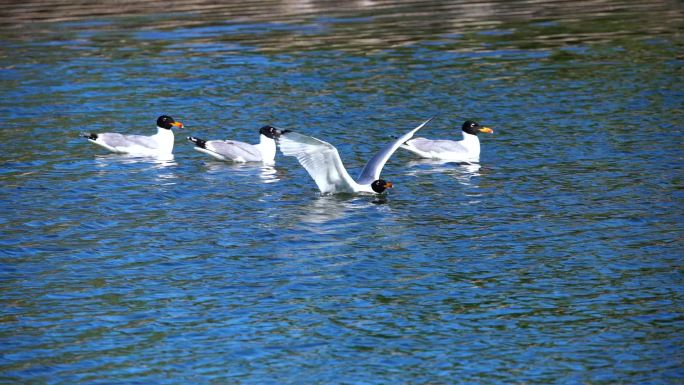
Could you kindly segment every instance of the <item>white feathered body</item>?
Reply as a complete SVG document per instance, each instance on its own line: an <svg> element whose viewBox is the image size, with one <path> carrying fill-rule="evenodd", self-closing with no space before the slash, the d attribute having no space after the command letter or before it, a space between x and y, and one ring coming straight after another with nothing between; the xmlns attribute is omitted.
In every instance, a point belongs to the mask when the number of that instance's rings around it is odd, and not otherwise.
<svg viewBox="0 0 684 385"><path fill-rule="evenodd" d="M112 152L136 155L155 156L172 154L174 143L174 135L172 130L159 127L157 127L158 133L152 136L134 135L127 135L116 133L102 133L98 134L96 139L88 139L89 141L98 145Z"/></svg>
<svg viewBox="0 0 684 385"><path fill-rule="evenodd" d="M241 162L261 162L270 164L274 163L276 152L276 141L260 133L260 142L256 144L251 144L243 142L231 140L210 140L205 142L204 147L194 146L195 150L205 153L217 159L225 161Z"/></svg>
<svg viewBox="0 0 684 385"><path fill-rule="evenodd" d="M432 140L420 137L406 141L401 147L414 153L424 158L437 159L456 162L479 162L480 152L480 142L478 136L463 132L463 138L461 141L443 140Z"/></svg>

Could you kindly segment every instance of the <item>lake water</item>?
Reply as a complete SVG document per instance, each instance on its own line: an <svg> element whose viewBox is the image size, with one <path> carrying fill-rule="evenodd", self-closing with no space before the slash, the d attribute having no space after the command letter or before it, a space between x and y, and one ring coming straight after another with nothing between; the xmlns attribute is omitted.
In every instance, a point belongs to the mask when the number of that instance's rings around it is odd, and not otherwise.
<svg viewBox="0 0 684 385"><path fill-rule="evenodd" d="M307 384L671 384L684 382L683 190L684 140L683 9L679 1L543 1L539 2L353 1L343 3L294 0L221 4L207 1L125 3L108 8L93 2L29 2L6 4L0 18L0 355L0 383ZM390 136L403 133L439 111L440 115L419 133L429 138L459 138L461 122L468 117L494 129L494 135L483 135L480 165L434 164L400 149L387 164L382 176L396 185L386 196L322 196L296 160L278 154L275 167L221 163L193 150L185 135L256 142L258 128L266 123L319 137L335 145L353 176ZM160 114L169 114L186 125L178 134L172 161L112 155L77 136L83 131L151 134Z"/></svg>

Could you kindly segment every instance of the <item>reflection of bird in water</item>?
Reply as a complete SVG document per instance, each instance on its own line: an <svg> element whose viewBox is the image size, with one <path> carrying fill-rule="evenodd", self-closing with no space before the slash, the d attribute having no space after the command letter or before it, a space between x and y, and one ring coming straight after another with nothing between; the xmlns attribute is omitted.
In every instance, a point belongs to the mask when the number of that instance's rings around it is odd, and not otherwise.
<svg viewBox="0 0 684 385"><path fill-rule="evenodd" d="M95 159L98 164L104 166L114 163L125 164L135 164L139 163L150 164L154 168L162 169L167 167L178 166L178 164L175 160L173 154L167 154L163 156L147 157L139 156L128 154L124 154L124 156L113 154L107 154L105 155L96 155Z"/></svg>
<svg viewBox="0 0 684 385"><path fill-rule="evenodd" d="M303 210L301 217L302 222L321 224L345 217L345 213L349 208L349 199L340 199L339 197L328 195L316 197L309 205L302 208Z"/></svg>
<svg viewBox="0 0 684 385"><path fill-rule="evenodd" d="M481 176L480 172L481 166L476 163L462 163L458 167L454 168L450 174L454 176L459 182L465 185L471 186L475 186L472 181L473 178Z"/></svg>
<svg viewBox="0 0 684 385"><path fill-rule="evenodd" d="M175 172L175 167L179 165L174 159L173 154L168 154L154 157L148 156L127 155L123 156L115 154L108 154L104 155L96 155L95 162L98 167L102 168L101 174L107 173L106 168L118 165L125 165L136 164L144 166L142 167L136 167L136 172L150 170L156 170L156 180L167 182L164 184L173 184L175 179L178 177ZM144 167L146 164L149 167Z"/></svg>
<svg viewBox="0 0 684 385"><path fill-rule="evenodd" d="M462 126L463 139L459 141L445 140L432 140L420 137L408 140L400 147L406 149L424 158L445 160L455 162L479 162L480 150L480 144L477 133L494 133L491 128L479 126L479 123L472 121L465 121Z"/></svg>
<svg viewBox="0 0 684 385"><path fill-rule="evenodd" d="M174 143L174 135L172 131L172 127L182 128L183 124L175 121L171 116L162 115L157 120L157 134L149 136L137 135L125 135L117 133L91 133L81 135L90 141L112 152L143 156L167 156L172 154Z"/></svg>
<svg viewBox="0 0 684 385"><path fill-rule="evenodd" d="M406 174L414 176L438 173L454 176L453 177L460 183L467 186L474 186L472 178L481 176L481 165L477 163L457 162L452 162L443 160L429 159L422 159L409 162L408 165L413 169Z"/></svg>
<svg viewBox="0 0 684 385"><path fill-rule="evenodd" d="M363 210L372 205L378 203L375 199L383 196L375 196L371 202L367 197L356 196L349 194L337 195L322 195L317 197L308 204L301 208L302 214L300 218L301 222L308 223L321 224L342 219L347 217L356 210ZM346 226L354 225L346 222L339 225ZM312 231L322 231L319 226Z"/></svg>
<svg viewBox="0 0 684 385"><path fill-rule="evenodd" d="M280 181L280 172L272 164L250 163L236 163L214 162L208 162L204 164L208 171L215 172L223 172L229 169L231 173L253 174L256 172L261 180L265 183L272 183Z"/></svg>
<svg viewBox="0 0 684 385"><path fill-rule="evenodd" d="M271 126L264 126L260 128L260 142L257 144L251 144L239 141L229 140L205 140L195 137L190 136L186 138L195 144L194 149L198 151L203 152L219 160L238 162L260 162L273 164L275 160L276 150L276 144L275 140L281 133L279 130Z"/></svg>
<svg viewBox="0 0 684 385"><path fill-rule="evenodd" d="M278 176L278 172L276 168L271 165L270 165L265 164L260 167L260 171L259 175L263 182L268 183L272 183L277 182L281 179Z"/></svg>

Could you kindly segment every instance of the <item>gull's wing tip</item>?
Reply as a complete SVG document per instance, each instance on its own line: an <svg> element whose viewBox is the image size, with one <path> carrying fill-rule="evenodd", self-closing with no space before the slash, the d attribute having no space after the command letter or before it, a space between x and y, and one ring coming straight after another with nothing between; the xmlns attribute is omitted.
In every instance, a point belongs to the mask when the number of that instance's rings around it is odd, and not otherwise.
<svg viewBox="0 0 684 385"><path fill-rule="evenodd" d="M441 111L438 111L434 113L430 118L426 120L425 124L426 124L438 117L441 113Z"/></svg>

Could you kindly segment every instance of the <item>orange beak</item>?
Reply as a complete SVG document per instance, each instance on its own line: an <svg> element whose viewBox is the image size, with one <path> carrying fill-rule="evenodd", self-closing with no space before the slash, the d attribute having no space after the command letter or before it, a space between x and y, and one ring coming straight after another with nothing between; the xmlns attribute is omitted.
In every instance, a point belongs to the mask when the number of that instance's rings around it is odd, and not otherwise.
<svg viewBox="0 0 684 385"><path fill-rule="evenodd" d="M494 132L491 128L487 127L483 127L478 130L483 133L487 133L492 134Z"/></svg>
<svg viewBox="0 0 684 385"><path fill-rule="evenodd" d="M183 128L183 124L180 122L174 122L172 123L171 124L171 125L177 128Z"/></svg>
<svg viewBox="0 0 684 385"><path fill-rule="evenodd" d="M387 183L383 186L386 188L391 188L393 187L393 183L391 182L385 182Z"/></svg>

